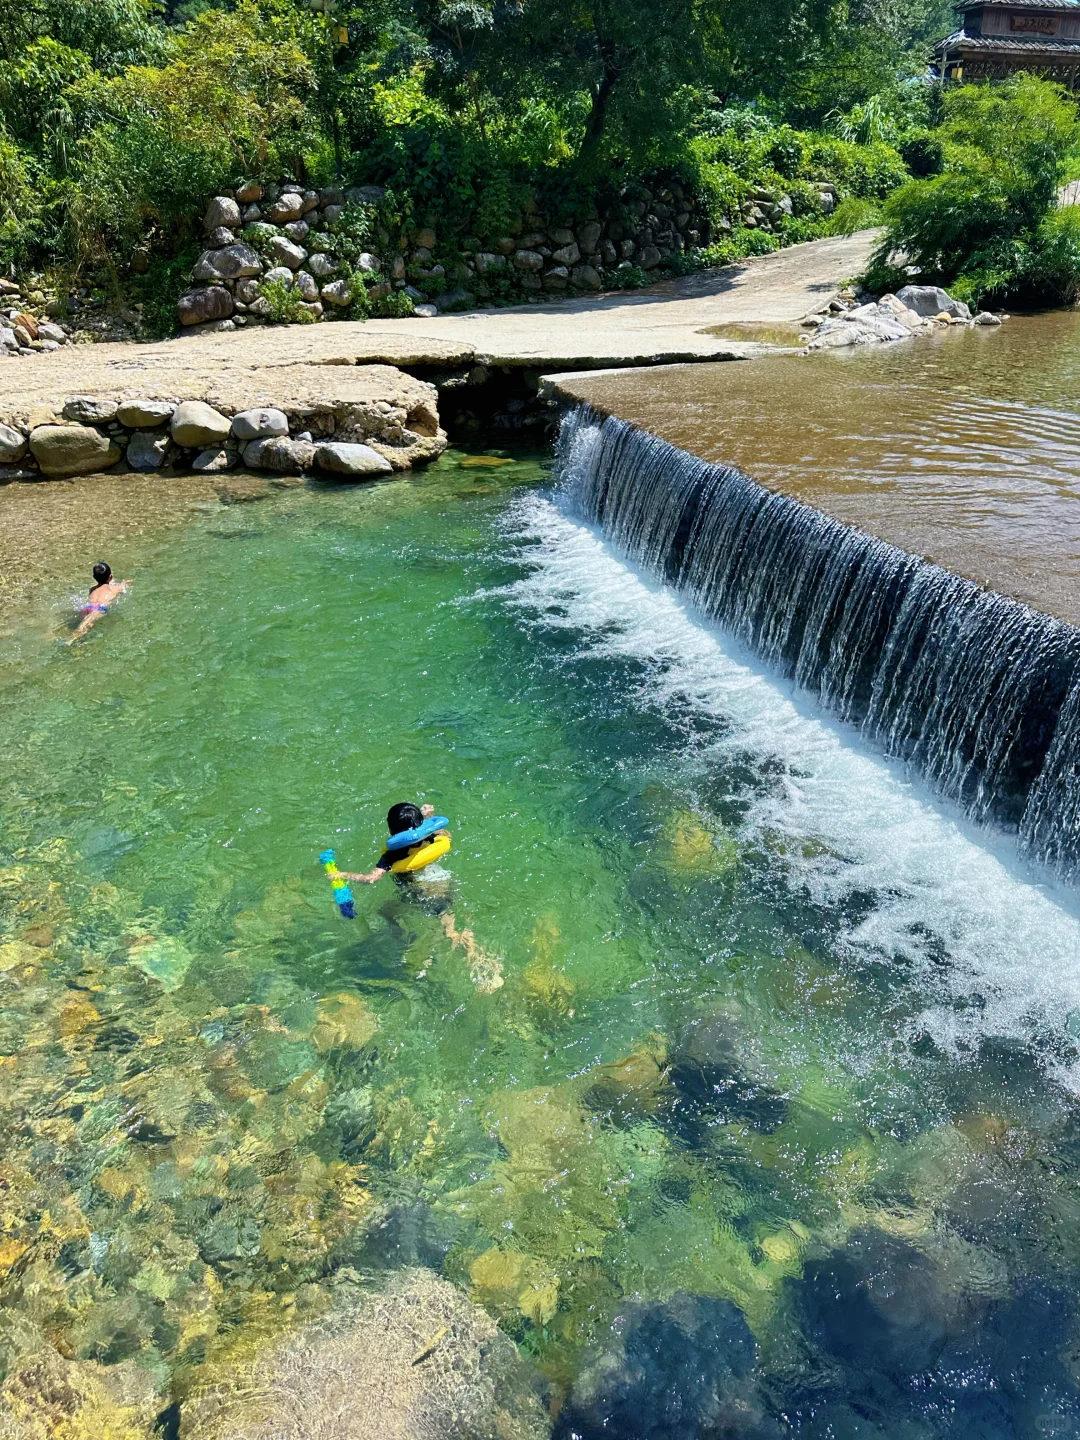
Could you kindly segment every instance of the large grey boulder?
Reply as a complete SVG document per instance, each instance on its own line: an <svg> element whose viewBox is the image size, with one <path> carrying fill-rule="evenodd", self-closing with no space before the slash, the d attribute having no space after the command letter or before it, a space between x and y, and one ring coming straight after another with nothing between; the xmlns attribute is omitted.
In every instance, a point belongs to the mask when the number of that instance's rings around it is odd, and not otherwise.
<svg viewBox="0 0 1080 1440"><path fill-rule="evenodd" d="M63 419L87 425L106 424L117 417L118 405L114 397L78 396L68 400L63 407L62 413Z"/></svg>
<svg viewBox="0 0 1080 1440"><path fill-rule="evenodd" d="M601 276L595 268L586 264L579 264L574 267L571 273L571 284L576 288L589 291L600 291L602 284Z"/></svg>
<svg viewBox="0 0 1080 1440"><path fill-rule="evenodd" d="M236 192L236 200L242 204L251 204L259 201L263 195L263 186L255 180L243 183Z"/></svg>
<svg viewBox="0 0 1080 1440"><path fill-rule="evenodd" d="M360 272L369 274L378 272L380 267L378 258L373 254L369 252L362 252L359 257L357 263L357 268Z"/></svg>
<svg viewBox="0 0 1080 1440"><path fill-rule="evenodd" d="M129 466L137 472L148 473L158 470L164 463L170 441L168 434L162 431L138 430L131 438L128 445L126 455Z"/></svg>
<svg viewBox="0 0 1080 1440"><path fill-rule="evenodd" d="M896 298L908 308L925 317L931 317L944 313L956 318L966 320L970 319L970 309L964 302L956 301L943 288L927 285L907 285L897 292Z"/></svg>
<svg viewBox="0 0 1080 1440"><path fill-rule="evenodd" d="M307 250L282 235L273 237L270 248L272 255L279 265L287 267L294 272L302 265L308 254Z"/></svg>
<svg viewBox="0 0 1080 1440"><path fill-rule="evenodd" d="M237 455L235 451L230 451L220 447L210 447L200 452L194 459L192 463L192 469L199 473L221 473L231 468L237 463Z"/></svg>
<svg viewBox="0 0 1080 1440"><path fill-rule="evenodd" d="M191 291L183 295L178 303L179 322L186 327L224 319L231 316L234 308L233 297L227 290L220 286L210 286L209 288Z"/></svg>
<svg viewBox="0 0 1080 1440"><path fill-rule="evenodd" d="M27 442L25 436L17 430L5 424L0 424L0 463L8 464L17 462L23 458L27 451Z"/></svg>
<svg viewBox="0 0 1080 1440"><path fill-rule="evenodd" d="M70 343L70 337L58 324L38 319L38 334L40 339L55 342L59 345L65 345Z"/></svg>
<svg viewBox="0 0 1080 1440"><path fill-rule="evenodd" d="M358 204L376 207L384 202L386 195L386 189L381 186L371 184L348 189L345 193L345 200L351 204Z"/></svg>
<svg viewBox="0 0 1080 1440"><path fill-rule="evenodd" d="M594 252L599 241L602 231L602 225L595 221L589 221L578 228L578 241L584 253L588 254Z"/></svg>
<svg viewBox="0 0 1080 1440"><path fill-rule="evenodd" d="M338 267L336 262L328 255L322 252L315 252L308 257L308 268L313 276L319 279L328 278L334 274Z"/></svg>
<svg viewBox="0 0 1080 1440"><path fill-rule="evenodd" d="M302 245L310 233L310 226L306 220L298 220L288 223L283 227L285 236L298 245Z"/></svg>
<svg viewBox="0 0 1080 1440"><path fill-rule="evenodd" d="M641 268L647 271L656 268L659 264L661 256L658 248L653 245L648 245L643 248L638 262Z"/></svg>
<svg viewBox="0 0 1080 1440"><path fill-rule="evenodd" d="M212 198L203 219L204 230L211 232L221 226L232 230L241 224L241 212L236 200L223 196Z"/></svg>
<svg viewBox="0 0 1080 1440"><path fill-rule="evenodd" d="M185 1399L181 1412L180 1440L400 1440L547 1440L552 1424L540 1397L538 1377L485 1311L428 1269L398 1271L382 1293L341 1300L338 1312L264 1345L254 1358L232 1368L218 1367Z"/></svg>
<svg viewBox="0 0 1080 1440"><path fill-rule="evenodd" d="M240 412L233 417L231 431L234 438L242 442L271 437L288 435L288 420L284 412L275 408L255 408Z"/></svg>
<svg viewBox="0 0 1080 1440"><path fill-rule="evenodd" d="M482 276L492 272L506 271L507 265L507 256L501 253L481 252L475 255L475 264L477 272Z"/></svg>
<svg viewBox="0 0 1080 1440"><path fill-rule="evenodd" d="M304 302L315 303L319 300L319 290L318 283L311 274L302 270L296 273L295 287Z"/></svg>
<svg viewBox="0 0 1080 1440"><path fill-rule="evenodd" d="M265 469L285 474L300 474L309 469L314 462L316 447L310 441L292 440L285 437L269 437L255 440L246 445L243 452L244 463L252 468Z"/></svg>
<svg viewBox="0 0 1080 1440"><path fill-rule="evenodd" d="M455 289L441 293L435 298L435 305L440 312L449 313L465 311L474 308L476 303L476 298L473 293L457 286Z"/></svg>
<svg viewBox="0 0 1080 1440"><path fill-rule="evenodd" d="M577 265L581 258L581 253L577 243L571 243L556 250L552 255L552 259L555 264L570 266Z"/></svg>
<svg viewBox="0 0 1080 1440"><path fill-rule="evenodd" d="M236 235L233 230L223 226L210 232L206 239L207 248L213 250L222 248L236 242Z"/></svg>
<svg viewBox="0 0 1080 1440"><path fill-rule="evenodd" d="M344 308L352 304L352 290L350 284L342 279L322 285L321 296L323 300L339 308Z"/></svg>
<svg viewBox="0 0 1080 1440"><path fill-rule="evenodd" d="M172 417L170 428L173 440L181 447L202 449L224 443L231 431L231 420L203 401L185 401L177 407Z"/></svg>
<svg viewBox="0 0 1080 1440"><path fill-rule="evenodd" d="M349 477L369 477L374 475L392 473L392 466L386 458L369 446L355 443L327 442L317 445L315 452L315 464L318 469L331 474Z"/></svg>
<svg viewBox="0 0 1080 1440"><path fill-rule="evenodd" d="M294 280L294 272L286 266L274 266L266 272L262 279L264 284L284 284L288 289L292 287Z"/></svg>
<svg viewBox="0 0 1080 1440"><path fill-rule="evenodd" d="M514 259L515 268L527 272L537 272L543 269L545 262L545 257L536 251L522 249L515 252Z"/></svg>
<svg viewBox="0 0 1080 1440"><path fill-rule="evenodd" d="M119 461L123 452L115 443L95 429L77 424L37 426L31 433L28 445L44 475L62 477L91 474L108 468Z"/></svg>
<svg viewBox="0 0 1080 1440"><path fill-rule="evenodd" d="M121 401L117 407L116 416L120 423L129 429L148 429L160 426L170 419L176 407L173 402L153 399L134 399Z"/></svg>
<svg viewBox="0 0 1080 1440"><path fill-rule="evenodd" d="M197 262L194 272L194 279L201 281L212 281L216 279L232 280L258 275L262 269L262 263L257 253L245 243L233 243L222 249L205 251Z"/></svg>
<svg viewBox="0 0 1080 1440"><path fill-rule="evenodd" d="M299 219L304 212L304 203L302 194L292 191L287 191L269 206L263 206L263 213L270 222L276 225L280 225Z"/></svg>

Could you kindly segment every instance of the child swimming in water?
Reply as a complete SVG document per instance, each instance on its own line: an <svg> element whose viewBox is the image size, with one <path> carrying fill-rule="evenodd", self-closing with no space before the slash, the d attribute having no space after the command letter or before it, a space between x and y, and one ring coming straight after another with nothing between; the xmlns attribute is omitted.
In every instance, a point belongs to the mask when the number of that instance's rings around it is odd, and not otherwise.
<svg viewBox="0 0 1080 1440"><path fill-rule="evenodd" d="M442 929L452 947L463 950L470 964L470 977L482 993L492 993L504 984L502 965L498 958L487 953L479 946L471 929L458 930L452 908L448 888L434 894L425 884L423 871L393 876L403 889L413 894L423 902L434 903ZM414 830L435 813L432 805L419 806L406 802L393 805L386 816L390 837ZM346 880L369 884L375 883L389 873L394 862L414 853L420 846L428 844L434 836L428 836L416 844L384 851L372 871L364 873L339 872ZM440 830L434 834L445 835L448 831Z"/></svg>
<svg viewBox="0 0 1080 1440"><path fill-rule="evenodd" d="M98 562L93 567L92 572L94 583L89 592L88 602L81 607L82 621L67 643L70 645L87 633L108 610L110 604L122 594L126 593L132 584L132 580L116 581L110 566L104 562Z"/></svg>
<svg viewBox="0 0 1080 1440"><path fill-rule="evenodd" d="M434 807L430 805L419 806L406 802L393 805L386 816L390 837L418 828L424 820L434 815ZM384 851L373 869L366 873L339 872L348 880L368 884L375 883L391 871L391 866L430 842L432 835L410 846ZM440 830L434 834L445 835L448 831Z"/></svg>

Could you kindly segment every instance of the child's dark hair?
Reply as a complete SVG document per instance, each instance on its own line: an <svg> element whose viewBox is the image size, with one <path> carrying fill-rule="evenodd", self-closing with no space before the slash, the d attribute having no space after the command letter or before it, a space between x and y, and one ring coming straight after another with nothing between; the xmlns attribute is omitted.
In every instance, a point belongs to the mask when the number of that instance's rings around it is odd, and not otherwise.
<svg viewBox="0 0 1080 1440"><path fill-rule="evenodd" d="M112 576L112 571L110 566L105 562L97 562L92 569L92 573L95 583L94 588L109 582Z"/></svg>
<svg viewBox="0 0 1080 1440"><path fill-rule="evenodd" d="M423 818L420 808L413 803L403 802L391 807L387 815L387 824L389 833L393 835L419 827L423 822Z"/></svg>

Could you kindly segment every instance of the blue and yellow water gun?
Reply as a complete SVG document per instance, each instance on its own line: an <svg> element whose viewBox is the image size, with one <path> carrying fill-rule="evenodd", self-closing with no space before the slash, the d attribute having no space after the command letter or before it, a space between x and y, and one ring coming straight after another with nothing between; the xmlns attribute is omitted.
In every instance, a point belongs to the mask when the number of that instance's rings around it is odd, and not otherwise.
<svg viewBox="0 0 1080 1440"><path fill-rule="evenodd" d="M328 849L320 854L319 860L331 882L335 900L342 916L349 919L355 918L355 905L348 883L336 866L334 850Z"/></svg>

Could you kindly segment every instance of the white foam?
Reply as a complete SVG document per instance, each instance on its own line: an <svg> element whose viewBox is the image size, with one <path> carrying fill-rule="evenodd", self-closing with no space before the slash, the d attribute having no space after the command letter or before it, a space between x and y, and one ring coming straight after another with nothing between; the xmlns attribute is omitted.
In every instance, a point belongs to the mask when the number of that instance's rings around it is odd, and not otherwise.
<svg viewBox="0 0 1080 1440"><path fill-rule="evenodd" d="M1004 838L978 832L913 784L902 768L869 751L855 735L830 722L698 617L673 592L649 582L615 555L604 540L540 495L522 498L511 519L514 533L539 542L528 554L536 569L500 593L513 605L544 612L544 623L584 629L586 650L650 663L647 700L661 705L678 696L731 724L722 747L781 762L782 778L765 799L754 800L746 825L750 834L768 826L793 838L821 841L832 853L798 860L798 879L821 902L835 905L854 892L872 892L875 908L843 941L868 962L904 959L916 966L924 989L941 997L919 1019L943 1047L964 1051L984 1036L999 1035L1033 1042L1066 1084L1080 1092L1080 1071L1062 1070L1059 1057L1067 1016L1080 1005L1080 927L1075 896L1012 863Z"/></svg>

